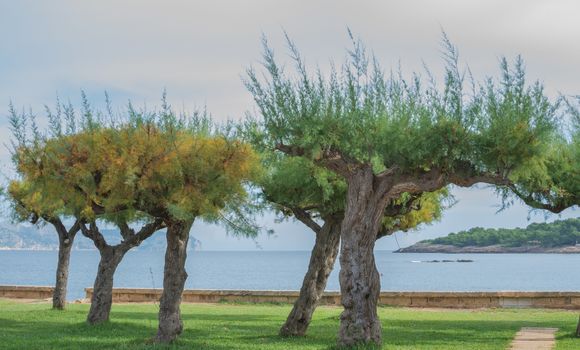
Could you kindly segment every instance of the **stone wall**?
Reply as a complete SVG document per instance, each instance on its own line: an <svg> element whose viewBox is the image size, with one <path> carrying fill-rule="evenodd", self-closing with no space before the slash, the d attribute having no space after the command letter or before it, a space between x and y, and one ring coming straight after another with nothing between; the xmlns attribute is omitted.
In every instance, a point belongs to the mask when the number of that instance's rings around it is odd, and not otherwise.
<svg viewBox="0 0 580 350"><path fill-rule="evenodd" d="M527 307L536 308L580 309L580 292L381 292L379 303L383 305L409 307L460 308L523 308ZM278 303L293 303L298 295L298 291L264 291L232 290L185 290L183 294L183 302L199 303L238 302L261 303L265 302ZM161 289L135 289L115 288L113 292L113 302L154 302L159 300L161 293ZM340 305L340 292L326 292L321 301L321 305ZM89 300L92 295L92 288L85 288L86 296Z"/></svg>
<svg viewBox="0 0 580 350"><path fill-rule="evenodd" d="M408 307L459 308L544 308L567 309L580 309L580 292L381 292L379 303L383 305ZM298 291L259 291L237 290L185 290L183 294L183 302L200 303L237 302L260 303L293 303L298 296ZM0 298L35 299L51 299L54 288L45 286L0 286ZM114 302L128 303L133 302L158 302L161 295L161 289L115 288L112 293ZM326 292L321 301L321 305L340 305L340 292ZM86 298L90 300L92 293L92 288L86 288Z"/></svg>
<svg viewBox="0 0 580 350"><path fill-rule="evenodd" d="M43 286L0 286L0 298L30 299L43 299L52 298L52 296L54 289L53 287Z"/></svg>

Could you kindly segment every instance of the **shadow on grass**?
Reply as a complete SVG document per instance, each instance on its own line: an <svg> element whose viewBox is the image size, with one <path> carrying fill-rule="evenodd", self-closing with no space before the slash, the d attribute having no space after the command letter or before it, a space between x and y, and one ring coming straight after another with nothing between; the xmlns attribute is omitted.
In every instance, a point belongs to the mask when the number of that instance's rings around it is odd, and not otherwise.
<svg viewBox="0 0 580 350"><path fill-rule="evenodd" d="M251 321L275 321L280 318L272 315L263 315L233 314L229 314L225 313L221 314L209 314L201 312L190 312L188 309L186 313L182 311L181 317L184 322L193 321L202 321L206 322L219 321L235 320L237 321L242 320L246 322ZM157 312L121 311L112 311L111 314L112 318L130 320L154 319L157 321Z"/></svg>

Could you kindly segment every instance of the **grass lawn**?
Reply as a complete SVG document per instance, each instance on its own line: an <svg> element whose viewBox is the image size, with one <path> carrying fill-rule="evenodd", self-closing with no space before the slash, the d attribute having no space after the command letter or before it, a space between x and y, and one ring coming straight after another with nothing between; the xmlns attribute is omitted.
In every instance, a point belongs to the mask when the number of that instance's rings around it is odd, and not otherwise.
<svg viewBox="0 0 580 350"><path fill-rule="evenodd" d="M573 312L525 309L515 310L456 311L391 308L380 308L379 312L383 327L383 349L478 349L506 349L518 329L524 326L555 327L561 329L557 334L557 350L580 350L580 339L572 338L579 314ZM49 303L19 303L0 299L0 349L155 349L164 347L149 344L148 340L155 334L157 323L157 306L150 304L128 304L114 305L110 323L92 327L84 322L89 305L71 304L66 311L52 311ZM307 337L286 339L277 336L277 331L290 309L291 305L251 304L184 304L181 309L186 329L178 341L168 348L183 349L330 349L335 343L340 311L338 307L320 307L315 314Z"/></svg>

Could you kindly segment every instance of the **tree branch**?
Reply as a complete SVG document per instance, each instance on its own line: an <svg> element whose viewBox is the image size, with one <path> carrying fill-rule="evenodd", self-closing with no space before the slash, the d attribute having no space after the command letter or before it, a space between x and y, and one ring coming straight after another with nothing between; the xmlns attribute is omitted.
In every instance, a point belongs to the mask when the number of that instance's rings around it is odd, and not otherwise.
<svg viewBox="0 0 580 350"><path fill-rule="evenodd" d="M123 239L123 240L127 240L133 236L134 234L135 236L135 231L129 227L126 221L124 220L119 223L117 223L118 228L119 226L120 233Z"/></svg>
<svg viewBox="0 0 580 350"><path fill-rule="evenodd" d="M527 195L518 190L514 183L508 186L511 191L527 205L535 209L546 210L556 214L560 213L566 209L573 206L578 204L573 201L569 202L562 201L558 201L555 203L544 203L534 198L532 193Z"/></svg>
<svg viewBox="0 0 580 350"><path fill-rule="evenodd" d="M400 230L399 226L397 225L394 226L390 228L382 227L381 228L377 234L376 240L377 240L383 237L388 236Z"/></svg>
<svg viewBox="0 0 580 350"><path fill-rule="evenodd" d="M502 186L509 186L513 183L506 177L496 173L483 173L483 174L471 176L467 175L468 176L455 175L449 176L447 181L452 184L462 187L470 187L478 183L486 183L491 185Z"/></svg>
<svg viewBox="0 0 580 350"><path fill-rule="evenodd" d="M100 251L108 247L109 247L104 237L100 232L95 222L91 222L88 229L83 222L80 226L81 231L84 236L92 240L96 248Z"/></svg>
<svg viewBox="0 0 580 350"><path fill-rule="evenodd" d="M53 217L43 216L43 220L48 222L54 226L60 239L64 240L64 243L68 243L72 239L73 239L76 234L80 229L81 222L78 218L68 231L62 222L62 220L58 217Z"/></svg>
<svg viewBox="0 0 580 350"><path fill-rule="evenodd" d="M314 160L314 162L346 178L351 174L353 168L361 165L361 163L345 155L336 149L331 148L322 152L322 153L319 159ZM303 147L285 145L279 142L275 147L276 150L280 151L289 156L302 156L306 155L306 151Z"/></svg>
<svg viewBox="0 0 580 350"><path fill-rule="evenodd" d="M155 221L146 225L142 227L139 231L128 238L124 238L120 245L123 249L128 250L133 247L138 246L145 240L151 236L157 231L161 229L166 227L164 221L161 219L156 219Z"/></svg>
<svg viewBox="0 0 580 350"><path fill-rule="evenodd" d="M338 150L330 148L332 149L324 151L320 159L315 161L326 168L346 178L352 175L353 171L359 167L366 165L346 155Z"/></svg>
<svg viewBox="0 0 580 350"><path fill-rule="evenodd" d="M275 149L289 156L302 156L305 154L305 150L301 147L285 145L281 143L279 143L275 145Z"/></svg>
<svg viewBox="0 0 580 350"><path fill-rule="evenodd" d="M294 215L296 219L297 219L314 231L317 235L320 232L321 228L321 226L313 220L311 215L305 210L301 208L297 207L291 207L290 209Z"/></svg>
<svg viewBox="0 0 580 350"><path fill-rule="evenodd" d="M419 194L412 194L410 199L404 203L400 204L394 204L392 203L385 208L384 215L388 217L397 217L405 215L409 213L414 210L420 210L421 207L419 199L421 195ZM403 229L399 223L395 223L392 227L388 228L384 226L382 226L377 235L377 240L385 236L390 235L394 233Z"/></svg>
<svg viewBox="0 0 580 350"><path fill-rule="evenodd" d="M75 223L71 227L68 231L67 238L70 239L74 238L81 228L82 219L76 219Z"/></svg>
<svg viewBox="0 0 580 350"><path fill-rule="evenodd" d="M67 230L59 217L56 217L42 216L43 219L53 225L59 236L59 237L63 237L63 238L67 236L68 230Z"/></svg>
<svg viewBox="0 0 580 350"><path fill-rule="evenodd" d="M485 183L497 186L510 186L512 183L508 178L500 174L488 172L477 172L471 169L459 170L451 174L444 173L438 168L433 168L427 172L420 174L409 174L399 177L389 191L388 194L391 198L396 198L403 193L407 192L411 194L417 194L427 192L433 192L451 184L461 187L470 187L478 183Z"/></svg>

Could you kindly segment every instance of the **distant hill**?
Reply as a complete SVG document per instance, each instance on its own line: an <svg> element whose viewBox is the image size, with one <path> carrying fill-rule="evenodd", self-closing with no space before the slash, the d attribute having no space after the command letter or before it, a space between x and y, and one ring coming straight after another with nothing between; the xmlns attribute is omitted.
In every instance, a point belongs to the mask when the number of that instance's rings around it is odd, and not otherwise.
<svg viewBox="0 0 580 350"><path fill-rule="evenodd" d="M396 252L434 253L438 252L445 253L580 253L580 218L576 218L545 223L532 223L525 228L505 229L487 229L478 227L456 233L451 233L447 236L419 242L409 247L400 249Z"/></svg>
<svg viewBox="0 0 580 350"><path fill-rule="evenodd" d="M24 224L15 225L5 222L0 222L0 250L58 250L58 237L52 226L46 225L38 227ZM153 251L164 251L166 247L165 230L161 230L145 241L135 249ZM95 250L93 242L85 237L81 233L77 233L73 247L74 250ZM114 244L120 242L121 237L115 229L102 229L101 231L107 241ZM201 242L191 236L188 245L188 250L197 250L201 248Z"/></svg>

